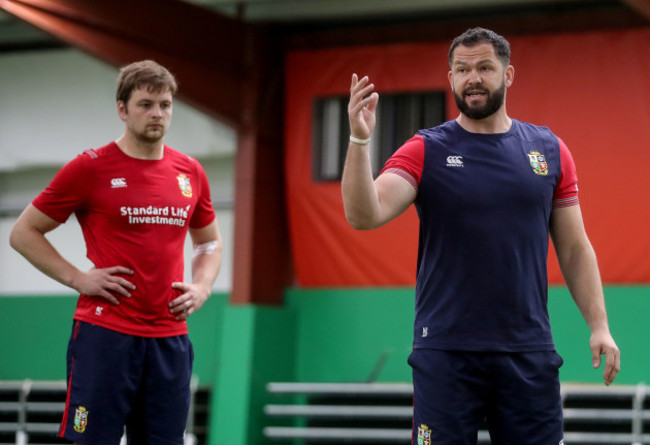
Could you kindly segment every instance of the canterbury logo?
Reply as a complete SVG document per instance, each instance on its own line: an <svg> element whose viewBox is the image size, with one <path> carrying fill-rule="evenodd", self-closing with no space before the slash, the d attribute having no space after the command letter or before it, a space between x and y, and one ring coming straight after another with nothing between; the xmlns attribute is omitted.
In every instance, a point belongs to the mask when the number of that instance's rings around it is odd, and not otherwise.
<svg viewBox="0 0 650 445"><path fill-rule="evenodd" d="M114 178L112 179L111 180L111 188L120 188L127 187L126 179L124 178Z"/></svg>
<svg viewBox="0 0 650 445"><path fill-rule="evenodd" d="M447 167L463 167L463 157L461 156L448 156L447 159Z"/></svg>

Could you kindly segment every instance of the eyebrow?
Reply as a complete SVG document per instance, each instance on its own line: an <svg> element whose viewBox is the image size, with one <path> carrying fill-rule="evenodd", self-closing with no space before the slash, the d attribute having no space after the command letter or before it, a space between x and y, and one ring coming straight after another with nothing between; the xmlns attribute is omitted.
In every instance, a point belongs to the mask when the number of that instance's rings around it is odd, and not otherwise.
<svg viewBox="0 0 650 445"><path fill-rule="evenodd" d="M165 99L158 101L155 100L150 98L142 98L138 100L137 99L136 103L153 102L157 102L171 104L172 102L172 100Z"/></svg>
<svg viewBox="0 0 650 445"><path fill-rule="evenodd" d="M483 64L487 63L496 64L496 63L497 62L490 58L485 58L487 59L482 59L476 62L476 64ZM456 60L453 62L453 66L458 65L470 65L470 63L465 61L460 60Z"/></svg>

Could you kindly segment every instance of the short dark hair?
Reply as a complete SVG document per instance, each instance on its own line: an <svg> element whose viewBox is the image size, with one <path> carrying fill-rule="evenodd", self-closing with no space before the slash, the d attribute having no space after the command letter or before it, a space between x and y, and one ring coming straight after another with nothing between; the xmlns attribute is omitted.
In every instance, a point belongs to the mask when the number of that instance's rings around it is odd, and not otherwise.
<svg viewBox="0 0 650 445"><path fill-rule="evenodd" d="M145 85L149 91L159 92L165 90L169 90L173 96L177 90L177 84L175 78L166 68L152 60L143 60L121 67L117 83L116 100L119 101L128 102L134 90L139 89Z"/></svg>
<svg viewBox="0 0 650 445"><path fill-rule="evenodd" d="M508 66L510 63L510 58L511 54L509 42L503 37L493 31L479 27L469 29L459 36L454 39L450 47L449 54L449 60L450 68L452 65L454 50L460 45L468 47L472 47L483 43L487 43L492 45L497 56L502 62L504 66Z"/></svg>

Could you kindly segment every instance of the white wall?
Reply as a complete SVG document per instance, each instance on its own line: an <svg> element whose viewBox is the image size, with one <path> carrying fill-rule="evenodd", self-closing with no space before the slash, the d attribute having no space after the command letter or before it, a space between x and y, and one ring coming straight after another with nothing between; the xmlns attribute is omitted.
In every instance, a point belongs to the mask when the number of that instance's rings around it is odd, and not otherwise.
<svg viewBox="0 0 650 445"><path fill-rule="evenodd" d="M47 50L0 54L0 216L0 294L60 294L73 292L41 274L8 246L8 236L17 215L47 184L59 167L87 148L102 146L122 135L123 124L116 114L115 89L118 70L73 49ZM232 287L232 242L233 238L232 211L236 137L233 130L176 99L171 129L165 139L166 144L201 160L208 176L224 245L224 258L221 272L214 287L214 291L229 291ZM87 259L81 231L75 219L71 218L48 236L58 250L76 266L85 269L92 266ZM186 280L190 277L191 242L186 243Z"/></svg>

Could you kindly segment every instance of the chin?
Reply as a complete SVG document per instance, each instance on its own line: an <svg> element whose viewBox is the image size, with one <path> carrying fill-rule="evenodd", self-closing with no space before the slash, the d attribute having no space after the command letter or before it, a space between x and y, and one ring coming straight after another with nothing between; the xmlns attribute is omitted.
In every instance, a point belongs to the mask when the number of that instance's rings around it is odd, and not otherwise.
<svg viewBox="0 0 650 445"><path fill-rule="evenodd" d="M165 133L164 131L157 131L153 132L148 132L143 135L145 139L151 140L152 142L155 141L162 139Z"/></svg>

